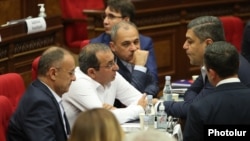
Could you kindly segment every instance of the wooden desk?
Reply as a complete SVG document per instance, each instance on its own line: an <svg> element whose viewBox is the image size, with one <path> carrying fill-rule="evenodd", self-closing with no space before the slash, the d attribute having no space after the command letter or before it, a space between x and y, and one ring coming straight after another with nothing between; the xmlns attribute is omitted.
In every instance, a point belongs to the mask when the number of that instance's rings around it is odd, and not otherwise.
<svg viewBox="0 0 250 141"><path fill-rule="evenodd" d="M138 27L140 33L149 36L153 39L158 69L159 85L162 90L165 81L164 79L165 75L172 75L172 81L180 79L191 79L192 75L200 74L200 67L195 67L190 65L189 60L182 46L185 41L186 26L189 21L199 16L210 15L218 16L231 15L237 16L241 18L245 21L250 19L250 7L249 0L211 0L207 1L203 0L177 0L173 1L169 0L157 0L157 2L154 0L132 0L135 5L136 9L136 13L135 22ZM88 10L82 11L87 15L88 29L88 39L94 38L104 31L103 27L103 23L100 15L104 11Z"/></svg>
<svg viewBox="0 0 250 141"><path fill-rule="evenodd" d="M0 47L0 75L8 72L15 72L21 74L25 82L26 87L31 81L31 64L34 58L40 55L46 49L51 45L57 44L57 33L63 29L63 26L61 22L61 18L59 17L50 17L45 19L46 21L47 27L46 31L31 34L27 34L27 30L26 23L24 22L0 28L0 34L1 38Z"/></svg>

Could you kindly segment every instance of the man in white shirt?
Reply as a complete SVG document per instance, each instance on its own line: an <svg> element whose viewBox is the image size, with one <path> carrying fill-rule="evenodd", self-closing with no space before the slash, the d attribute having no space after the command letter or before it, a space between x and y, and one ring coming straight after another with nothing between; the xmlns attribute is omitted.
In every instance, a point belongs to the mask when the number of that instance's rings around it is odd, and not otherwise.
<svg viewBox="0 0 250 141"><path fill-rule="evenodd" d="M71 128L80 111L81 112L89 109L101 107L111 110L117 118L121 124L129 121L138 119L140 113L144 112L144 109L147 103L145 97L146 99L146 94L142 94L126 81L117 71L119 68L112 52L108 46L104 44L99 43L93 44L89 44L83 48L79 55L79 66L75 70L76 81L73 82L70 87L68 93L64 94L63 99L63 103ZM115 99L119 99L127 108L117 108L113 106Z"/></svg>

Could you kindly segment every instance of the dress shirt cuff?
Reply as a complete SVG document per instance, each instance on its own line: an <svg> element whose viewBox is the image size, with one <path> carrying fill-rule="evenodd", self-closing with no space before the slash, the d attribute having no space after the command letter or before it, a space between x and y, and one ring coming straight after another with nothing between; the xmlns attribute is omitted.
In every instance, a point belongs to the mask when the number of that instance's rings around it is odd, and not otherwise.
<svg viewBox="0 0 250 141"><path fill-rule="evenodd" d="M156 112L160 111L158 110L160 105L163 101L162 100L158 100L158 101L154 106Z"/></svg>
<svg viewBox="0 0 250 141"><path fill-rule="evenodd" d="M147 69L147 68L143 66L135 65L134 68L134 70L136 70L146 73Z"/></svg>

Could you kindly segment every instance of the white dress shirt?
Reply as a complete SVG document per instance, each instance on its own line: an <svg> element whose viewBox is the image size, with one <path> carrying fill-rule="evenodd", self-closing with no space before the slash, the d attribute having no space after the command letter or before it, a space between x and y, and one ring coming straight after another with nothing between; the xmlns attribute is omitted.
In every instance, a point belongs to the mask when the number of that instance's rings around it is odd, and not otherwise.
<svg viewBox="0 0 250 141"><path fill-rule="evenodd" d="M113 110L111 110L117 118L121 124L129 121L134 120L139 118L139 113L144 112L143 107L137 105L138 101L143 95L131 85L117 72L114 80L108 85L104 87L99 83L94 80L87 75L82 72L79 67L76 67L75 72L76 80L72 82L68 92L64 94L62 98L63 100L63 105L66 112L67 117L72 129L73 124L77 117L80 112L89 109L95 108L99 108L103 106L103 102L111 105L113 105L116 97L118 99L124 104L128 106L125 108L120 108Z"/></svg>

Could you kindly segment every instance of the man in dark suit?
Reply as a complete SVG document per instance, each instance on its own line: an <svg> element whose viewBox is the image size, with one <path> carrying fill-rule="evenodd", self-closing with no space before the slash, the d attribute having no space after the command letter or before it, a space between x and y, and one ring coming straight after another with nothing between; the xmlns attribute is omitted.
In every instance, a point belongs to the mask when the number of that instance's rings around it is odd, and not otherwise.
<svg viewBox="0 0 250 141"><path fill-rule="evenodd" d="M250 20L248 20L245 26L243 36L241 49L241 53L250 63Z"/></svg>
<svg viewBox="0 0 250 141"><path fill-rule="evenodd" d="M208 129L204 128L204 125L226 125L225 128L226 130L231 125L250 125L250 105L249 101L250 97L250 89L242 83L238 77L239 62L239 55L235 47L229 43L222 41L218 41L208 45L205 50L204 59L204 67L209 81L212 86L216 87L214 91L210 94L198 101L191 104L188 114L185 127L184 134L184 141L201 141L205 139L209 139L208 134ZM243 138L238 138L241 140Z"/></svg>
<svg viewBox="0 0 250 141"><path fill-rule="evenodd" d="M131 84L138 90L142 93L145 93L149 95L153 95L155 98L157 95L159 90L157 81L153 76L148 67L145 66L146 63L148 58L149 51L143 50L141 50L140 44L139 33L136 27L132 22L122 21L112 27L111 32L111 38L110 47L113 53L115 54L119 68L118 72Z"/></svg>
<svg viewBox="0 0 250 141"><path fill-rule="evenodd" d="M186 53L190 60L190 64L202 67L201 68L201 73L191 86L187 90L184 95L184 101L177 102L171 101L164 101L165 108L165 112L166 111L168 115L171 115L185 119L186 119L188 109L191 103L195 102L200 100L214 91L214 87L209 82L206 75L203 62L203 57L206 47L214 42L219 41L225 41L224 30L221 22L218 17L210 16L202 16L196 18L189 22L187 29L186 36L186 40L183 47L186 51ZM250 65L248 61L241 55L239 53L240 63L238 74L239 78L244 85L250 87L250 74L249 76Z"/></svg>
<svg viewBox="0 0 250 141"><path fill-rule="evenodd" d="M10 121L7 134L7 140L10 141L67 141L67 138L70 133L70 130L67 119L64 112L64 109L61 104L61 98L64 93L68 91L71 82L75 80L74 70L75 68L75 61L72 55L66 50L62 48L58 47L51 47L44 52L41 57L38 66L38 79L32 82L21 99L17 108Z"/></svg>
<svg viewBox="0 0 250 141"><path fill-rule="evenodd" d="M90 43L104 43L108 46L111 40L110 34L111 30L113 26L121 21L129 21L133 22L134 17L135 13L135 9L133 3L129 0L108 0L104 15L103 16L103 23L105 32L95 38L90 40ZM145 50L149 51L149 55L146 64L146 66L149 70L157 82L158 78L157 65L154 51L152 39L149 37L139 34L139 38L140 42L141 50Z"/></svg>

